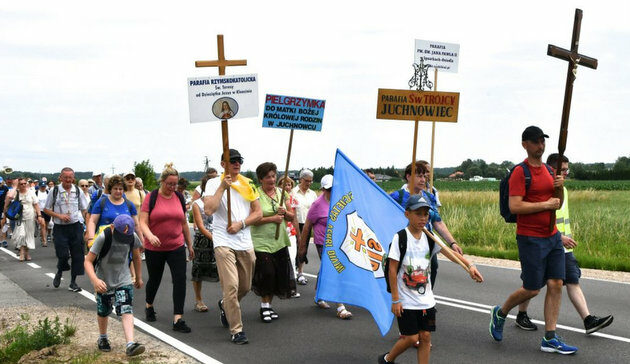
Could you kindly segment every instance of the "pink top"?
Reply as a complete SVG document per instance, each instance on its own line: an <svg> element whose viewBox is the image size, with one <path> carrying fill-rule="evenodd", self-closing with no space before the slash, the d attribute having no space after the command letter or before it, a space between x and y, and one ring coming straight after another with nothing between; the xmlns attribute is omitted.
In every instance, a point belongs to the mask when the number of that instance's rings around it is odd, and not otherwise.
<svg viewBox="0 0 630 364"><path fill-rule="evenodd" d="M159 238L161 245L157 247L152 245L145 236L143 244L146 249L154 251L172 251L184 245L184 237L182 227L182 222L184 218L184 214L181 203L178 197L173 193L171 198L166 198L158 193L156 203L149 217L149 228L152 233ZM144 200L141 207L141 211L149 213L149 209L150 193Z"/></svg>
<svg viewBox="0 0 630 364"><path fill-rule="evenodd" d="M308 211L307 218L313 226L313 233L314 243L317 245L323 245L325 238L325 232L327 224L330 203L324 198L324 194L321 194L313 203Z"/></svg>

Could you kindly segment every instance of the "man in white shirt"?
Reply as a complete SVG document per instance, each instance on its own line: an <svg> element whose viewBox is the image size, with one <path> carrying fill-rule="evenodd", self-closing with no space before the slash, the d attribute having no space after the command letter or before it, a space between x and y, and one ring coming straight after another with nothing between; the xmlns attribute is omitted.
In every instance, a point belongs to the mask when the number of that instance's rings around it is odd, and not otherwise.
<svg viewBox="0 0 630 364"><path fill-rule="evenodd" d="M208 180L205 188L204 199L204 212L208 215L213 215L212 229L215 257L224 298L218 302L223 326L230 328L231 341L236 344L246 344L248 341L243 330L240 306L240 301L250 289L256 260L249 226L262 218L262 212L256 191L253 182L240 174L243 158L237 150L229 149L229 166L226 165L222 154L221 159L221 165L227 173L220 177ZM224 192L230 188L231 197L231 225L228 227L227 210L227 196Z"/></svg>

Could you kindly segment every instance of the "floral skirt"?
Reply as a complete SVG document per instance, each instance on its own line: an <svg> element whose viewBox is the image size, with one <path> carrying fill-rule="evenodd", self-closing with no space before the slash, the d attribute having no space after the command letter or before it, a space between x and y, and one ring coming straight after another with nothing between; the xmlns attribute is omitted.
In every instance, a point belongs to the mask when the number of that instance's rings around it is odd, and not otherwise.
<svg viewBox="0 0 630 364"><path fill-rule="evenodd" d="M214 253L212 240L207 237L200 232L196 232L194 239L193 248L195 256L192 263L191 280L194 281L212 281L214 282L219 281L219 277Z"/></svg>

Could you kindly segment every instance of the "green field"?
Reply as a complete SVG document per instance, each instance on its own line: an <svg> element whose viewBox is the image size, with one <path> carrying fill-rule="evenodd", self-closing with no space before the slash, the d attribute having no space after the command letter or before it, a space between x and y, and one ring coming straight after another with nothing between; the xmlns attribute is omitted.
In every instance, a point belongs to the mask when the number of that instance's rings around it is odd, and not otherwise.
<svg viewBox="0 0 630 364"><path fill-rule="evenodd" d="M622 191L596 191L589 189L570 192L570 203L571 225L575 239L579 244L574 253L583 268L630 271L630 218L630 192ZM498 193L494 191L452 191L444 190L439 193L442 204L441 213L451 232L460 243L466 253L476 255L517 260L518 254L515 238L515 224L505 223L498 211Z"/></svg>
<svg viewBox="0 0 630 364"><path fill-rule="evenodd" d="M626 180L618 181L594 181L572 180L570 179L566 181L566 186L570 191L585 190L622 191L630 191L630 181ZM440 191L498 191L499 187L499 181L481 181L477 182L469 181L447 181L435 180L435 186ZM403 183L401 180L378 183L385 191L391 191L399 189Z"/></svg>

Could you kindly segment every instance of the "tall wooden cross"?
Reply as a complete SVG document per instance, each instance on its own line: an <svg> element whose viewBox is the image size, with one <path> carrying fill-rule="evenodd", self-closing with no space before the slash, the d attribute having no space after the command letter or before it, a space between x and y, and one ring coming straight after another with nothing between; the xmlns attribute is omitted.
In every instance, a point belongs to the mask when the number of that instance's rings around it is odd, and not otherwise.
<svg viewBox="0 0 630 364"><path fill-rule="evenodd" d="M228 66L243 66L247 65L247 60L226 60L224 54L224 47L223 34L218 34L217 38L218 60L208 61L195 61L195 67L219 67L219 75L225 75L225 68ZM229 152L229 142L228 123L227 119L223 119L221 123L222 130L223 152L223 160L225 164L225 176L229 174L230 159ZM228 229L231 224L231 199L230 188L227 191L227 213Z"/></svg>
<svg viewBox="0 0 630 364"><path fill-rule="evenodd" d="M547 55L568 61L568 67L561 123L558 147L560 157L556 166L556 176L561 173L562 158L566 148L569 118L573 88L573 84L576 78L578 65L585 66L596 70L598 64L598 60L578 53L582 14L582 9L576 9L570 51L550 44L549 43ZM554 196L563 200L563 190L559 188L554 190ZM555 212L549 225L552 230L555 225Z"/></svg>

